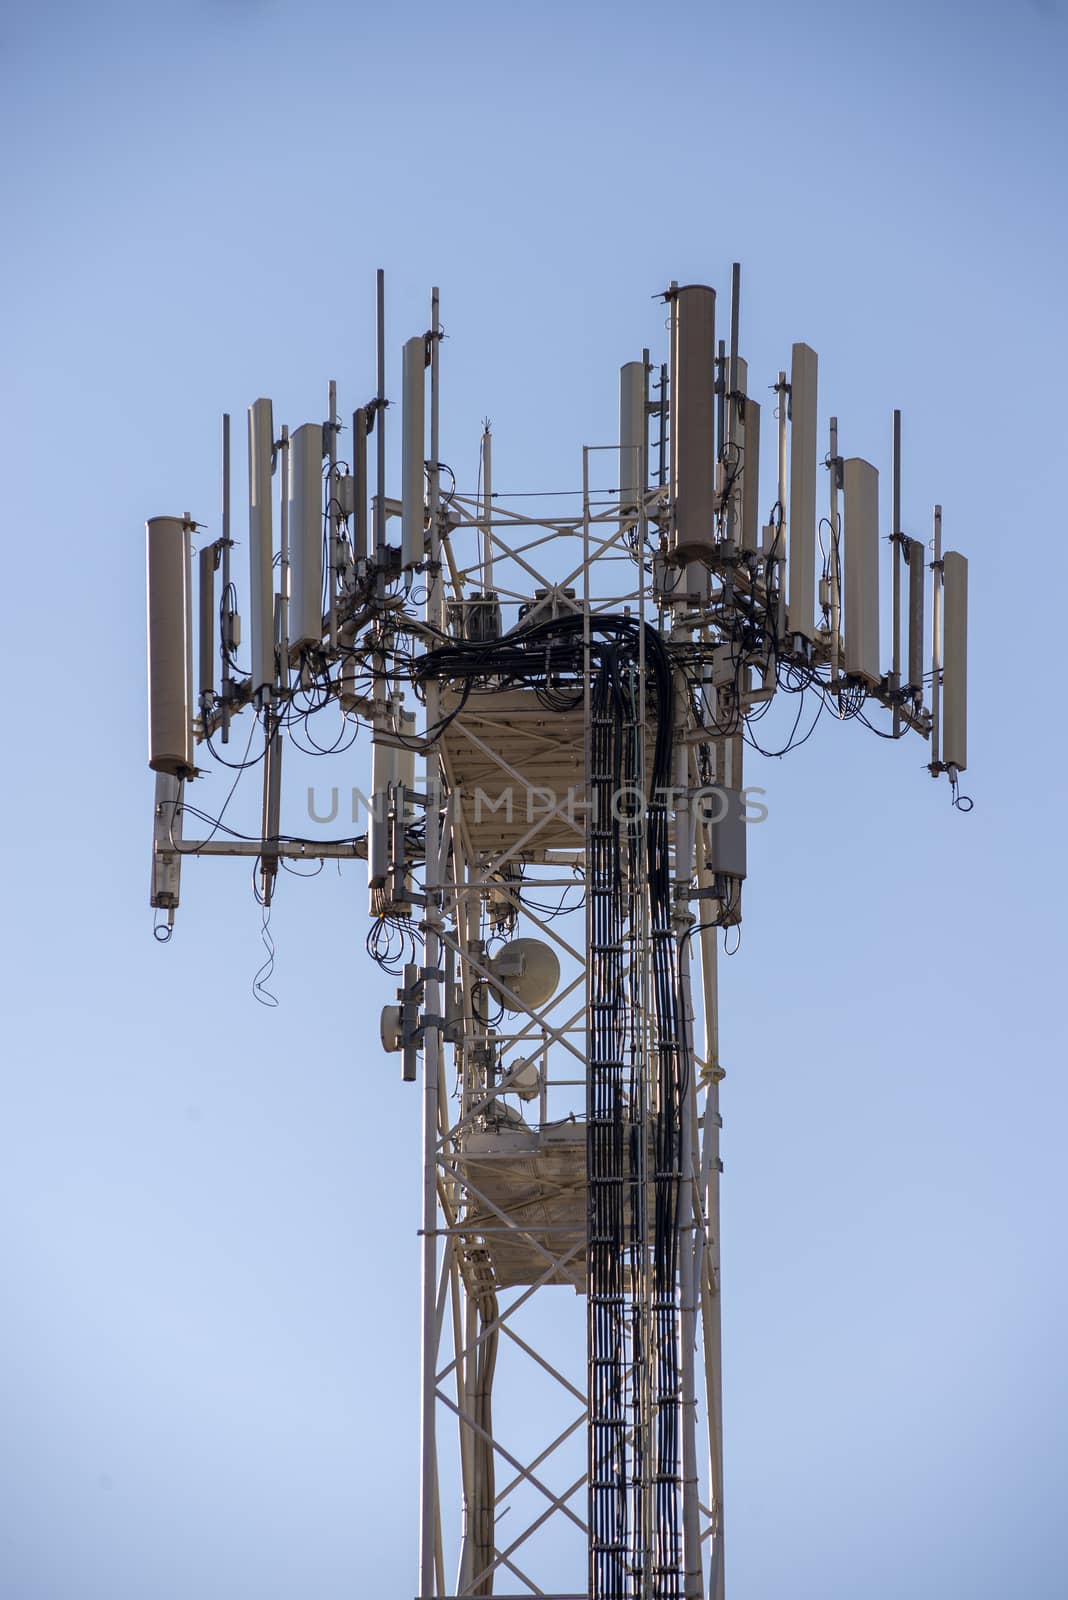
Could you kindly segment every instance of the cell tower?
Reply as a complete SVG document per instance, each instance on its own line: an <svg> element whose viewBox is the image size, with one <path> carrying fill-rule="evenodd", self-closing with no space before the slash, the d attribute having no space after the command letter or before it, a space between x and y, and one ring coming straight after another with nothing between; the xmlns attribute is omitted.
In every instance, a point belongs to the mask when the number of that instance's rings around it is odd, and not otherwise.
<svg viewBox="0 0 1068 1600"><path fill-rule="evenodd" d="M536 1594L571 1600L721 1600L725 1590L720 1329L718 945L740 923L749 817L742 758L776 695L864 724L882 707L890 737L919 736L963 809L967 561L943 550L939 506L930 540L904 533L900 513L900 414L894 413L890 531L880 517L877 467L840 453L836 418L822 456L817 439L817 354L799 343L773 385L770 491L760 487L761 416L739 348L739 268L733 269L727 339L717 341L715 290L671 284L669 359L654 366L647 351L621 368L618 441L581 451L582 491L571 500L510 497L493 488L490 426L482 432L476 493L461 493L439 454L441 327L436 289L428 328L403 344L401 496L387 495L385 298L379 273L377 393L353 415L349 460L341 461L335 385L326 422L277 428L269 399L248 409L248 674L234 665L241 634L231 568L229 424L224 418L222 531L198 552L198 693L193 690L193 522L187 514L148 522L150 766L157 772L151 898L163 939L173 928L183 855L254 857L260 902L269 909L281 860L364 859L368 866L371 957L401 979L380 1035L422 1097L422 1358L418 1597ZM325 841L280 832L283 746L314 720L369 735L371 776L365 832ZM199 839L185 829L198 746L215 753L242 712L262 741L262 828L249 838L216 825ZM880 643L880 570L890 560L890 649Z"/></svg>

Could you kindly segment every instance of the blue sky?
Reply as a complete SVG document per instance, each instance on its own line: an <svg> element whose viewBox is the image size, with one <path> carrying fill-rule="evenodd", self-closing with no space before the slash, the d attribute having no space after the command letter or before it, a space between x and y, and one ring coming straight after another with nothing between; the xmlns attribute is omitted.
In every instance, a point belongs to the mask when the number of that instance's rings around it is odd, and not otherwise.
<svg viewBox="0 0 1068 1600"><path fill-rule="evenodd" d="M1014 5L479 6L254 5L11 10L0 21L7 562L8 680L18 686L3 787L5 1056L0 1144L0 1248L6 1294L0 1467L0 1587L15 1600L323 1600L413 1592L416 1514L418 1108L376 1040L390 985L366 960L363 878L285 879L275 913L277 1011L252 1000L260 931L244 865L191 863L174 943L157 948L146 903L152 786L144 755L143 519L187 509L216 532L218 417L267 392L290 423L323 415L329 377L349 410L373 391L373 271L386 268L396 386L401 339L425 327L430 284L440 284L446 331L443 454L471 481L482 417L492 416L500 486L574 487L581 445L613 439L618 364L665 340L656 293L672 278L728 286L731 261L743 262L743 347L755 382L771 384L795 339L820 351L821 405L841 418L843 449L886 463L891 407L904 410L906 529L923 535L939 499L948 543L971 556L971 816L959 816L923 770L923 752L828 725L785 762L750 763L771 812L751 847L743 946L723 971L728 1592L737 1600L1058 1598L1068 1590L1061 1512L1068 1307L1064 1281L1063 756L1057 713L1065 340L1067 10L1053 0ZM365 749L339 782L363 782Z"/></svg>

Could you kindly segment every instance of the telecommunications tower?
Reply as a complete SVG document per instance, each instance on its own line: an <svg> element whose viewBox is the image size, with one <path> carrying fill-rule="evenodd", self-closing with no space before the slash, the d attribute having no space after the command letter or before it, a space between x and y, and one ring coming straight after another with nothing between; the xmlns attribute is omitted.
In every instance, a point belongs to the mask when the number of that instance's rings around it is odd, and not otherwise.
<svg viewBox="0 0 1068 1600"><path fill-rule="evenodd" d="M581 494L516 498L493 487L491 429L483 430L475 492L463 492L439 455L442 331L435 289L428 328L403 344L400 495L387 493L385 296L379 273L376 394L354 413L345 451L333 382L326 421L279 428L269 399L248 408L248 582L242 631L231 559L229 418L224 418L222 528L192 556L198 524L187 514L148 521L149 745L156 786L151 898L160 938L171 934L183 856L248 856L266 918L282 862L363 859L369 878L369 956L401 980L381 1017L381 1038L422 1100L422 1327L418 1598L539 1595L571 1600L719 1600L725 1592L720 1328L718 943L737 934L746 869L745 747L762 750L761 720L776 697L833 717L928 742L931 775L947 774L955 804L966 761L966 558L943 550L939 506L928 537L901 529L899 413L893 414L890 517L881 516L877 467L840 451L837 419L818 442L816 352L799 342L776 379L761 476L761 412L739 349L739 268L733 269L726 339L718 339L714 289L670 285L668 359L621 367L618 441L581 451ZM319 840L282 832L282 765L287 741L325 751L352 778L351 739L371 746L365 829ZM200 754L262 771L262 827L245 837L188 799ZM880 641L881 570L890 562L890 641ZM249 742L236 763L230 730L243 715Z"/></svg>

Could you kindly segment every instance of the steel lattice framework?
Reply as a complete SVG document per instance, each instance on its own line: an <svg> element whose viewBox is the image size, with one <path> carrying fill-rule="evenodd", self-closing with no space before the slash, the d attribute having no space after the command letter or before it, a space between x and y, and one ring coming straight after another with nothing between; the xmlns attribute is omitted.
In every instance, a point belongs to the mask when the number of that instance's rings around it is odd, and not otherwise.
<svg viewBox="0 0 1068 1600"><path fill-rule="evenodd" d="M879 670L877 473L867 462L839 457L837 420L829 420L827 515L816 524L816 354L800 344L777 382L775 493L767 520L760 513L759 418L738 350L739 273L734 271L729 344L715 341L715 292L671 286L671 359L623 366L618 443L582 451L582 489L566 517L493 491L490 429L483 433L478 494L458 493L439 457L441 324L435 290L429 329L404 345L402 497L386 496L384 304L380 274L378 393L353 415L352 462L338 462L335 386L328 421L275 435L270 401L256 401L249 418L251 676L236 673L237 612L230 572L228 419L224 431L223 532L199 556L199 716L193 717L190 518L158 518L149 524L150 760L157 773L152 902L172 926L183 854L255 856L265 925L280 860L365 858L372 923L367 949L386 969L406 949L396 1001L383 1012L381 1039L422 1093L422 1312L419 1600L531 1593L561 1600L721 1600L724 1593L719 1212L718 942L739 922L746 865L743 749L776 694L865 722L873 704L890 712L892 738L919 733L962 807L966 563L941 551L941 510L936 508L932 556L900 527L900 433L895 413L891 667ZM371 812L367 833L325 843L281 832L281 763L286 734L325 711L372 736ZM245 707L262 723L263 801L260 835L186 835L195 743L222 739ZM933 573L930 668L924 663L926 573ZM281 467L281 540L274 552L273 475ZM908 661L901 660L902 578L908 577Z"/></svg>

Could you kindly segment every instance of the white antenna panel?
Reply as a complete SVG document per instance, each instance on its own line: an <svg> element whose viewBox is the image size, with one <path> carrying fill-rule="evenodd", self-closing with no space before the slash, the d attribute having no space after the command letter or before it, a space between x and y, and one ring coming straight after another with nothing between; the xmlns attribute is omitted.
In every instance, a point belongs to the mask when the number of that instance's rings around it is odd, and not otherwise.
<svg viewBox="0 0 1068 1600"><path fill-rule="evenodd" d="M156 517L146 523L149 702L149 765L154 771L181 777L194 771L192 724L192 648L191 541L186 521L176 517Z"/></svg>
<svg viewBox="0 0 1068 1600"><path fill-rule="evenodd" d="M644 361L625 363L620 369L619 470L620 517L627 521L637 513L646 488L647 432L646 391L646 374Z"/></svg>
<svg viewBox="0 0 1068 1600"><path fill-rule="evenodd" d="M322 639L323 540L322 426L308 423L297 428L290 437L289 514L290 572L289 640L292 646L317 645Z"/></svg>
<svg viewBox="0 0 1068 1600"><path fill-rule="evenodd" d="M787 626L790 633L815 640L815 551L817 439L817 354L805 344L794 344L792 348L790 410L790 470L788 520L788 585Z"/></svg>
<svg viewBox="0 0 1068 1600"><path fill-rule="evenodd" d="M682 560L705 557L715 542L715 424L716 402L715 290L704 286L689 286L676 291L674 324L673 379L670 428L674 506L673 550Z"/></svg>
<svg viewBox="0 0 1068 1600"><path fill-rule="evenodd" d="M249 541L251 684L253 692L274 683L276 673L274 622L272 493L273 411L271 400L262 398L255 401L248 411L249 469Z"/></svg>
<svg viewBox="0 0 1068 1600"><path fill-rule="evenodd" d="M425 464L425 393L426 339L417 335L405 342L403 354L402 427L402 567L409 568L424 560L425 540L424 468Z"/></svg>
<svg viewBox="0 0 1068 1600"><path fill-rule="evenodd" d="M964 772L967 765L967 607L968 563L965 557L955 552L946 552L943 565L944 601L944 659L943 682L942 760L945 765Z"/></svg>
<svg viewBox="0 0 1068 1600"><path fill-rule="evenodd" d="M878 470L861 458L848 458L843 463L844 536L843 543L844 588L844 667L847 675L860 677L874 687L881 681L879 657L879 546Z"/></svg>

